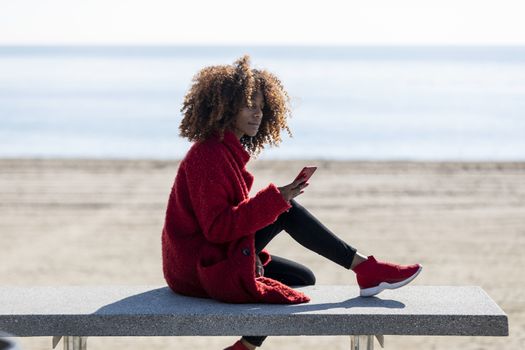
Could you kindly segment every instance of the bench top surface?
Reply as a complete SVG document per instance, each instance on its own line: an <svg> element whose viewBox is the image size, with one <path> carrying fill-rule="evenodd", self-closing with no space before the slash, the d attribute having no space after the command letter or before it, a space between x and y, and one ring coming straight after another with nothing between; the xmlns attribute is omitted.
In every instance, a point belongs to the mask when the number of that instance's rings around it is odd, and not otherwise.
<svg viewBox="0 0 525 350"><path fill-rule="evenodd" d="M257 304L227 304L208 299L185 297L174 293L166 287L152 286L117 286L97 287L81 286L59 287L0 287L0 330L20 336L69 335L102 336L126 336L209 335L333 335L368 334L443 335L480 335L501 336L508 335L508 322L506 314L480 287L432 286L409 286L396 290L383 292L375 297L361 298L357 286L326 286L297 287L312 298L309 303L293 305Z"/></svg>

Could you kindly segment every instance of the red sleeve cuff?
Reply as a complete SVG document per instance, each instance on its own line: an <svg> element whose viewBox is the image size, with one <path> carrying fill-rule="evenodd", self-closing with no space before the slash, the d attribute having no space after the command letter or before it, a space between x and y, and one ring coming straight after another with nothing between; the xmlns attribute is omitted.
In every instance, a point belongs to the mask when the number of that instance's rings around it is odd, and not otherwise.
<svg viewBox="0 0 525 350"><path fill-rule="evenodd" d="M283 209L281 213L291 208L291 204L287 201L285 200L280 191L276 185L272 183L270 183L266 189L275 194L275 197L276 205L280 206Z"/></svg>

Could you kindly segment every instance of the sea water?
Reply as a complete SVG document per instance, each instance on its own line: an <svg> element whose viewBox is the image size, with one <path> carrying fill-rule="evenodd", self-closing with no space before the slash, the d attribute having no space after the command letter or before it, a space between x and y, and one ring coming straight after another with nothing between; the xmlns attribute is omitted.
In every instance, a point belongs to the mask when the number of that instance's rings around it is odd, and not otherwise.
<svg viewBox="0 0 525 350"><path fill-rule="evenodd" d="M244 54L251 54L252 67L268 69L280 78L291 98L292 114L289 123L294 137L284 135L281 147L264 149L261 159L302 159L309 158L363 160L525 160L525 47L171 47L0 47L0 158L32 158L39 157L179 159L191 144L178 136L182 101L195 73L204 66L231 63Z"/></svg>

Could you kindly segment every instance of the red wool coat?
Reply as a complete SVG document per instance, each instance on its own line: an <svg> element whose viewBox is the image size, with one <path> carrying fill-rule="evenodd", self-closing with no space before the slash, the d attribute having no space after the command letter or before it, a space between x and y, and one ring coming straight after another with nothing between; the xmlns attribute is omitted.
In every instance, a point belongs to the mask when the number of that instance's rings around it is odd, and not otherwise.
<svg viewBox="0 0 525 350"><path fill-rule="evenodd" d="M310 301L307 296L275 280L255 275L255 255L254 240L255 232L274 222L280 214L290 208L290 204L284 199L275 185L271 184L257 193L254 197L249 198L249 192L253 183L253 177L244 167L251 158L233 132L226 132L222 142L217 136L204 141L193 144L185 157L181 162L169 198L162 238L163 272L168 285L173 291L184 295L200 297L209 297L230 303L300 303ZM265 266L271 257L264 251L258 255Z"/></svg>

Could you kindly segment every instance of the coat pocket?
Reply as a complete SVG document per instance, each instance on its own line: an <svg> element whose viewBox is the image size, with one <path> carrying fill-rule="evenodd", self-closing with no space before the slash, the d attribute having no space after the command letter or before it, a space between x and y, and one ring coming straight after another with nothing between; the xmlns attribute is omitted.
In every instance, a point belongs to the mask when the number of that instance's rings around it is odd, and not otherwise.
<svg viewBox="0 0 525 350"><path fill-rule="evenodd" d="M256 302L257 291L255 279L255 258L249 240L241 240L234 243L230 243L228 247L211 245L205 247L200 251L199 262L197 268L199 279L203 287L211 298L227 302L235 303Z"/></svg>

